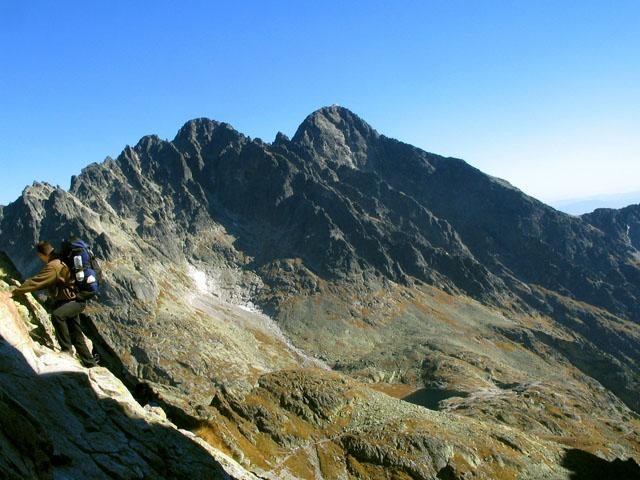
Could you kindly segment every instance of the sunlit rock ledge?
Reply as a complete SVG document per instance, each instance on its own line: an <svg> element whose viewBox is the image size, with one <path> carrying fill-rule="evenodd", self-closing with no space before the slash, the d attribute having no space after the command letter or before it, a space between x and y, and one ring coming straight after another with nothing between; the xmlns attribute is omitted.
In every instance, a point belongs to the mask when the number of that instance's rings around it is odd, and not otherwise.
<svg viewBox="0 0 640 480"><path fill-rule="evenodd" d="M41 478L90 479L111 478L152 478L251 479L256 478L223 453L216 450L192 433L178 428L168 420L161 407L139 404L121 381L104 367L86 369L75 359L33 340L30 333L48 341L52 347L55 343L47 314L29 294L20 304L8 297L9 284L0 279L0 452L0 477L10 479ZM0 278L7 279L5 267L0 265Z"/></svg>

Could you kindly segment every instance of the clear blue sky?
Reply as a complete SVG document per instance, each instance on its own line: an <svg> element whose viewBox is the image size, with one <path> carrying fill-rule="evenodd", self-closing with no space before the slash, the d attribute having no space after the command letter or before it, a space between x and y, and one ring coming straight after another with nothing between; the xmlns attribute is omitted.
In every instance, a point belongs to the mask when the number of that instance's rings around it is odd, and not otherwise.
<svg viewBox="0 0 640 480"><path fill-rule="evenodd" d="M336 103L348 107L384 133L436 153L460 157L488 173L503 177L528 193L545 200L640 190L640 1L372 1L105 1L101 2L0 0L0 204L7 204L35 179L68 187L70 177L91 162L118 155L124 146L151 132L170 139L187 119L204 116L228 122L244 133L271 141L279 129L290 136L306 115L319 107Z"/></svg>

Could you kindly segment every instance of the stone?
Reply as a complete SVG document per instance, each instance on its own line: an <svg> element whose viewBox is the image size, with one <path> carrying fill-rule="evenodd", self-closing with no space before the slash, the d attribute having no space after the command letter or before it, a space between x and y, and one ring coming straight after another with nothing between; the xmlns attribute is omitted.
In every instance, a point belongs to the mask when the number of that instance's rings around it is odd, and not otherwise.
<svg viewBox="0 0 640 480"><path fill-rule="evenodd" d="M7 284L0 280L0 444L3 454L0 460L0 475L4 478L67 478L71 479L100 478L155 478L250 479L255 478L227 456L198 440L189 432L180 431L163 415L158 407L152 410L142 408L121 381L103 367L86 369L70 356L56 352L31 338L20 306L7 296Z"/></svg>
<svg viewBox="0 0 640 480"><path fill-rule="evenodd" d="M25 277L40 268L31 246L41 238L57 242L74 232L91 242L103 263L103 294L88 310L91 339L109 370L142 399L158 422L163 418L156 405L180 428L196 430L211 408L225 409L230 430L241 429L246 438L269 434L280 447L297 445L297 437L285 429L283 415L293 415L315 432L341 420L345 392L336 390L336 398L320 395L328 381L315 379L304 367L332 368L383 391L455 416L460 424L469 418L560 442L577 442L577 448L608 458L638 458L637 420L640 378L640 267L638 206L575 217L565 215L459 160L433 154L384 136L346 108L331 106L309 114L291 140L279 134L273 144L252 140L224 123L203 118L187 122L171 141L148 135L113 159L90 165L74 178L69 192L40 182L28 187L16 201L0 209L0 246ZM398 475L465 476L462 466L437 462L421 472L408 466L372 465L358 448L334 465L337 478L362 472L381 476L398 467ZM291 377L304 387L283 395L274 411L242 403L254 388ZM264 459L230 433L213 435L209 442L246 461L258 472ZM17 308L36 342L56 346L44 319L30 326L39 315L36 298ZM298 463L313 466L345 445L332 444L318 454L309 445L293 455ZM379 445L358 438L351 443L366 452L389 452L392 439L373 431ZM501 449L512 447L493 438L496 453L486 452L486 463L514 472ZM559 454L554 450L549 466L539 463L526 470L532 479L555 470ZM463 458L473 458L460 444L453 442ZM371 424L376 426L378 411L371 411ZM519 448L522 443L500 435ZM277 375L302 368L301 373Z"/></svg>

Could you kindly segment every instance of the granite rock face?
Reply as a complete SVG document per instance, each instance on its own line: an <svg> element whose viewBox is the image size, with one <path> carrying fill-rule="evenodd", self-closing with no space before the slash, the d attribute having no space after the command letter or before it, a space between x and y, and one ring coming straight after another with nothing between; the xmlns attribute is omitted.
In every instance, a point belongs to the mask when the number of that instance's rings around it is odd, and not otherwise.
<svg viewBox="0 0 640 480"><path fill-rule="evenodd" d="M69 193L39 183L27 189L21 199L4 208L2 244L23 271L34 268L25 246L40 236L57 238L71 231L97 239L103 222L126 223L140 238L156 240L156 254L168 258L192 257L194 236L214 222L236 237L236 248L250 257L253 270L260 270L276 260L300 258L307 268L326 279L342 279L356 274L402 282L418 280L486 301L500 302L506 296L526 297L526 285L534 284L638 321L638 270L632 261L637 245L612 232L604 233L594 215L577 218L558 212L499 180L486 175L460 160L441 157L383 136L351 112L339 107L329 107L313 113L303 122L291 141L282 138L271 145L245 137L226 124L204 119L192 120L182 127L173 141L164 141L155 136L143 137L135 147L127 147L117 159L91 165L73 180ZM108 235L96 247L111 256ZM629 229L637 228L637 214L620 213L629 218Z"/></svg>
<svg viewBox="0 0 640 480"><path fill-rule="evenodd" d="M34 326L44 327L50 321L47 314L29 295L19 303L8 298L7 269L6 259L0 259L0 401L0 477L10 479L28 478L111 479L154 478L248 479L255 478L222 453L215 450L188 432L178 430L168 419L160 407L150 405L141 406L119 380L103 367L85 369L71 356L53 350L35 340Z"/></svg>
<svg viewBox="0 0 640 480"><path fill-rule="evenodd" d="M618 210L612 209L598 209L591 213L580 216L583 219L603 232L609 237L623 244L625 244L636 251L640 250L640 205L632 205Z"/></svg>
<svg viewBox="0 0 640 480"><path fill-rule="evenodd" d="M88 166L72 180L69 192L42 183L27 187L20 198L0 210L0 246L25 276L39 268L31 246L39 239L58 241L74 233L90 241L104 268L104 287L100 303L91 307L94 344L110 369L133 391L141 385L168 405L170 418L183 427L196 428L183 414L207 423L221 407L245 430L224 437L207 430L210 441L265 472L274 468L249 432L263 420L233 416L264 394L264 386L285 372L305 367L309 380L329 389L330 374L317 373L332 369L382 391L461 418L467 416L599 455L606 461L639 455L640 369L640 219L637 206L571 217L527 196L504 181L484 174L461 160L438 156L381 135L354 113L337 106L320 109L305 119L291 139L280 133L272 144L240 134L228 124L201 118L187 122L171 141L148 135L113 159ZM343 459L340 475L376 478L387 467L371 460L382 456L397 464L408 446L391 450L384 432L371 432L377 451L366 437L335 443ZM319 436L336 407L327 399L318 399L318 409L308 405L295 411ZM437 463L423 470L403 470L403 475L454 477L453 466ZM274 448L299 448L279 430L284 426L271 418ZM296 402L291 395L257 417L285 415L277 409ZM599 417L585 414L595 408L604 411ZM583 444L575 440L586 435L594 441ZM377 467L359 469L363 461Z"/></svg>

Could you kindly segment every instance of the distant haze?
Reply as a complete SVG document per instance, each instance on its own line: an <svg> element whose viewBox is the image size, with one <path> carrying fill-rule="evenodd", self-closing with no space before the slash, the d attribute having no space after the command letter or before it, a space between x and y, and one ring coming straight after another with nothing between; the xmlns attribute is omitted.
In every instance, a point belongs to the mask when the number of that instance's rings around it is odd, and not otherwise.
<svg viewBox="0 0 640 480"><path fill-rule="evenodd" d="M561 200L550 202L550 205L559 210L569 214L578 215L591 212L598 208L612 208L616 209L640 203L640 191L614 195L604 195L585 198L581 198Z"/></svg>

